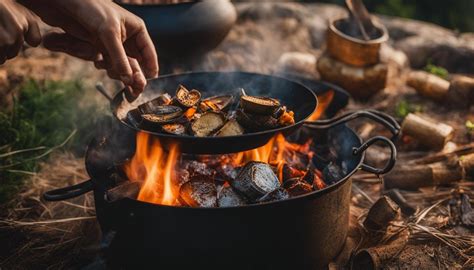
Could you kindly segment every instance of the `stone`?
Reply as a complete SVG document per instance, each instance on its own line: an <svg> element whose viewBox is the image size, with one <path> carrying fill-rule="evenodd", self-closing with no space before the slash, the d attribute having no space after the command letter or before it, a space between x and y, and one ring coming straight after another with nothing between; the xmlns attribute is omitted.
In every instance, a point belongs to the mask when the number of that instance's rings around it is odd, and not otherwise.
<svg viewBox="0 0 474 270"><path fill-rule="evenodd" d="M308 77L315 77L317 73L316 70L316 63L317 59L313 54L298 52L286 52L281 55L277 62L276 67L276 72L289 73L298 75L302 75Z"/></svg>

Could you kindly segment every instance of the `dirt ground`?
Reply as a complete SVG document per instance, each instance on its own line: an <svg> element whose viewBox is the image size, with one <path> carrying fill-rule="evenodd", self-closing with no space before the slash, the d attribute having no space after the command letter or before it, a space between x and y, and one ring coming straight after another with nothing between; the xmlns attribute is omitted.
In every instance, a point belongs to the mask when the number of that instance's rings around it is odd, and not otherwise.
<svg viewBox="0 0 474 270"><path fill-rule="evenodd" d="M64 202L48 203L40 198L44 191L84 181L89 178L84 168L84 159L58 150L48 160L43 162L40 171L31 178L23 191L9 204L1 206L0 227L0 269L66 269L83 267L95 261L99 253L100 231L94 217L94 203L90 195ZM187 70L241 70L265 73L278 72L278 62L282 54L288 52L308 53L318 58L324 49L324 35L327 19L343 13L340 8L328 5L273 4L269 7L243 3L238 5L239 20L223 43L216 49L193 64L181 63L161 63L176 72ZM402 217L390 227L394 230L401 228L409 231L410 235L400 251L387 263L383 265L383 269L472 269L474 256L472 248L462 246L466 243L474 243L473 230L453 221L447 203L461 193L468 194L474 199L474 186L472 182L463 181L444 187L429 187L415 192L402 191L408 201L417 207L416 217L435 204L419 221L413 217ZM107 101L93 90L96 81L103 81L108 89L119 89L120 85L105 77L105 73L95 70L92 64L57 53L52 53L40 48L26 50L21 56L0 67L0 96L6 96L18 82L27 78L59 80L80 78L85 84L91 99L100 100L106 107ZM402 100L421 105L424 111L433 118L453 126L456 135L452 141L458 145L472 143L472 139L466 135L465 121L474 119L474 110L454 110L421 97L411 88L406 86L404 79L409 66L393 64L387 87L367 102L357 102L352 100L346 110L374 108L394 115L398 103ZM347 264L349 258L369 236L363 230L360 224L372 204L381 194L381 179L362 173L355 175L351 211L351 229L345 255L331 265L337 269ZM352 125L366 139L377 134L389 135L380 126L368 127L365 122ZM422 157L433 153L416 151L416 146L399 145L401 161L415 154ZM319 75L315 68L304 74L318 80ZM8 106L11 101L1 99L2 106ZM396 19L384 18L384 22L393 23ZM430 227L428 231L423 231L420 226ZM393 46L396 40L391 40Z"/></svg>

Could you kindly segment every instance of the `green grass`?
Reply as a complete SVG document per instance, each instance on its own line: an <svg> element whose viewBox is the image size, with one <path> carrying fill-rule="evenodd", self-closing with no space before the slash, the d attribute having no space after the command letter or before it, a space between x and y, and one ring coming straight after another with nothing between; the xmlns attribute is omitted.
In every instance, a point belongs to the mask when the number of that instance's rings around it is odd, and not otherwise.
<svg viewBox="0 0 474 270"><path fill-rule="evenodd" d="M396 106L395 109L395 115L398 117L403 119L404 118L410 113L419 112L423 111L423 107L421 105L413 104L412 104L405 100L401 100Z"/></svg>
<svg viewBox="0 0 474 270"><path fill-rule="evenodd" d="M424 70L432 74L442 78L447 80L449 73L445 68L438 66L434 65L430 62L427 62L429 63L425 66Z"/></svg>
<svg viewBox="0 0 474 270"><path fill-rule="evenodd" d="M45 81L41 82L30 80L23 83L19 90L19 96L15 100L11 110L0 109L0 203L4 202L10 198L22 185L27 176L36 172L38 168L38 162L45 159L54 150L60 148L75 151L79 153L83 151L87 142L91 139L93 127L99 120L99 115L104 115L94 102L89 102L84 88L79 81Z"/></svg>

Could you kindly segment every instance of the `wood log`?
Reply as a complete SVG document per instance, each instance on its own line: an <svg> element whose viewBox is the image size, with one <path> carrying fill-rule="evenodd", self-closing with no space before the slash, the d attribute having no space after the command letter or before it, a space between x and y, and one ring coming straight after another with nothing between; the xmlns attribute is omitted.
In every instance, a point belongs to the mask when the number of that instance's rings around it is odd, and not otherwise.
<svg viewBox="0 0 474 270"><path fill-rule="evenodd" d="M455 108L467 109L474 104L474 78L463 76L457 76L452 80L450 85L449 90L447 97L447 101L450 107Z"/></svg>
<svg viewBox="0 0 474 270"><path fill-rule="evenodd" d="M450 85L449 81L448 81L430 73L423 71L413 71L408 74L407 85L412 87L421 95L437 101L443 101L447 95L449 90Z"/></svg>
<svg viewBox="0 0 474 270"><path fill-rule="evenodd" d="M413 215L416 211L415 207L408 203L404 196L402 195L398 189L392 189L385 192L383 194L389 197L397 204L398 204L401 209L401 211L404 215L409 216Z"/></svg>
<svg viewBox="0 0 474 270"><path fill-rule="evenodd" d="M416 190L421 187L444 185L454 182L459 181L463 178L463 172L458 160L453 160L455 161L439 162L430 164L418 165L398 165L388 174L384 176L384 185L386 189L396 188L410 190Z"/></svg>
<svg viewBox="0 0 474 270"><path fill-rule="evenodd" d="M254 202L261 197L266 194L280 187L280 183L277 177L270 166L266 163L262 162L257 162L253 161L247 163L240 171L238 175L235 180L230 183L233 188L252 202Z"/></svg>
<svg viewBox="0 0 474 270"><path fill-rule="evenodd" d="M125 198L137 199L140 188L140 184L137 182L132 182L128 181L124 183L111 189L107 190L106 195L107 200L111 202L112 202Z"/></svg>
<svg viewBox="0 0 474 270"><path fill-rule="evenodd" d="M421 144L434 150L441 150L447 142L453 137L454 133L454 129L450 126L446 124L442 123L437 123L430 120L417 114L409 113L405 118L402 124L402 132L404 135L408 135L414 138L421 143Z"/></svg>
<svg viewBox="0 0 474 270"><path fill-rule="evenodd" d="M464 179L469 180L474 180L474 154L468 154L470 155L461 156L460 161L460 166L462 167L463 171Z"/></svg>
<svg viewBox="0 0 474 270"><path fill-rule="evenodd" d="M376 233L381 232L385 233L386 229L391 221L395 220L399 214L400 210L399 206L391 199L387 196L383 196L377 200L370 209L365 220L363 224L366 229L370 232Z"/></svg>
<svg viewBox="0 0 474 270"><path fill-rule="evenodd" d="M382 269L385 264L391 260L396 256L403 250L407 243L409 238L409 230L405 230L400 233L396 239L389 243L385 245L381 245L360 250L356 254L353 259L351 269L356 270L369 270Z"/></svg>
<svg viewBox="0 0 474 270"><path fill-rule="evenodd" d="M244 198L238 194L229 186L220 186L222 187L218 188L217 195L217 203L219 207L235 207L239 206L246 205L246 202Z"/></svg>

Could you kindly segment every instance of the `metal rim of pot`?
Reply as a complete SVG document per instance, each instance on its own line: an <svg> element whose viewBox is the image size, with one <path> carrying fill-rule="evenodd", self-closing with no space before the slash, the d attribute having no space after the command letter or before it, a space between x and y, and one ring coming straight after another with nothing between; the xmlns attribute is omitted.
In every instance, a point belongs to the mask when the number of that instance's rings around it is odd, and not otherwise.
<svg viewBox="0 0 474 270"><path fill-rule="evenodd" d="M336 22L341 21L347 19L347 18L348 17L344 16L343 17L339 17L334 19L330 21L329 26L329 30L339 36L352 42L364 45L380 44L387 41L389 37L388 31L386 27L381 23L377 20L374 19L373 22L374 26L382 32L381 36L375 39L368 40L364 40L357 38L351 36L346 34L341 31L335 26Z"/></svg>

